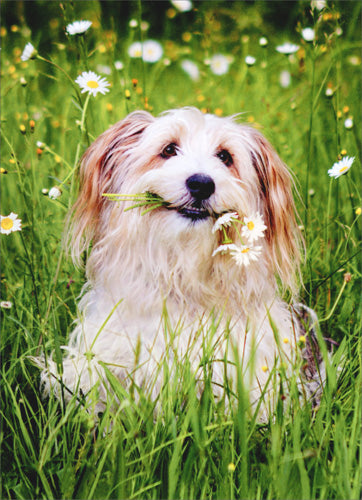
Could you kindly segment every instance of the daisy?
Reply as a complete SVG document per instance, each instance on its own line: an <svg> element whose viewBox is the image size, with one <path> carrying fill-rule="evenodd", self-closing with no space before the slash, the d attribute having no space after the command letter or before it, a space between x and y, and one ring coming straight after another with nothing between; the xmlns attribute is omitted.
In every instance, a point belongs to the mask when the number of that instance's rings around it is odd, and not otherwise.
<svg viewBox="0 0 362 500"><path fill-rule="evenodd" d="M220 54L216 54L210 58L210 68L212 72L213 73L217 75L222 75L227 73L228 72L230 63L228 58L224 55Z"/></svg>
<svg viewBox="0 0 362 500"><path fill-rule="evenodd" d="M238 251L238 247L234 244L230 243L232 244L223 244L217 247L214 251L212 255L212 257L213 257L219 253L223 253L232 252L236 252Z"/></svg>
<svg viewBox="0 0 362 500"><path fill-rule="evenodd" d="M193 7L193 5L191 1L189 0L171 0L171 4L179 11L181 12L185 12L190 11Z"/></svg>
<svg viewBox="0 0 362 500"><path fill-rule="evenodd" d="M279 81L282 88L287 88L290 86L291 82L291 75L289 71L287 70L282 70L280 74Z"/></svg>
<svg viewBox="0 0 362 500"><path fill-rule="evenodd" d="M129 27L134 29L135 27L136 29L138 25L138 21L135 19L131 19L129 22Z"/></svg>
<svg viewBox="0 0 362 500"><path fill-rule="evenodd" d="M348 172L348 171L351 167L354 161L355 157L349 157L347 156L343 158L338 162L334 163L334 164L331 169L327 170L330 177L338 178L339 177L344 174Z"/></svg>
<svg viewBox="0 0 362 500"><path fill-rule="evenodd" d="M238 266L248 266L251 261L257 261L261 251L261 246L254 247L246 245L242 245L242 246L235 249L231 249L230 252L232 256L236 262Z"/></svg>
<svg viewBox="0 0 362 500"><path fill-rule="evenodd" d="M154 63L160 60L163 54L163 49L161 45L161 44L156 41L152 40L148 40L143 43L142 48L142 58L144 62L153 63Z"/></svg>
<svg viewBox="0 0 362 500"><path fill-rule="evenodd" d="M298 51L299 49L299 45L293 44L289 42L287 42L282 45L278 45L276 48L276 50L280 53L287 55L290 55Z"/></svg>
<svg viewBox="0 0 362 500"><path fill-rule="evenodd" d="M0 307L4 309L10 309L12 306L12 302L8 301L1 301L0 303Z"/></svg>
<svg viewBox="0 0 362 500"><path fill-rule="evenodd" d="M120 71L124 69L124 65L122 61L115 61L114 64L116 70Z"/></svg>
<svg viewBox="0 0 362 500"><path fill-rule="evenodd" d="M66 32L70 35L84 34L90 27L92 25L92 21L82 20L80 21L76 21L67 25L66 28Z"/></svg>
<svg viewBox="0 0 362 500"><path fill-rule="evenodd" d="M111 74L111 70L110 66L106 65L98 64L97 67L97 71L106 75L110 75Z"/></svg>
<svg viewBox="0 0 362 500"><path fill-rule="evenodd" d="M313 28L307 27L308 28L304 28L301 33L304 40L308 42L310 42L314 40L315 36L315 32Z"/></svg>
<svg viewBox="0 0 362 500"><path fill-rule="evenodd" d="M94 72L90 71L88 72L84 72L74 81L82 88L81 93L88 92L95 97L99 93L104 94L109 91L108 86L110 85L105 78L102 78Z"/></svg>
<svg viewBox="0 0 362 500"><path fill-rule="evenodd" d="M254 217L244 217L244 225L241 230L241 235L246 238L249 243L252 243L258 239L264 237L264 231L268 228L264 223L262 216L257 212Z"/></svg>
<svg viewBox="0 0 362 500"><path fill-rule="evenodd" d="M5 234L7 235L15 231L21 231L21 221L15 213L10 213L10 215L6 216L0 216L1 218L1 234Z"/></svg>
<svg viewBox="0 0 362 500"><path fill-rule="evenodd" d="M141 58L142 56L142 43L137 41L131 44L128 49L128 55L132 58Z"/></svg>
<svg viewBox="0 0 362 500"><path fill-rule="evenodd" d="M199 70L197 64L190 60L182 60L181 65L182 69L186 72L193 81L198 81L200 76Z"/></svg>
<svg viewBox="0 0 362 500"><path fill-rule="evenodd" d="M24 61L26 61L30 59L34 59L36 57L37 53L37 51L31 43L30 42L26 44L26 45L21 56L21 60Z"/></svg>
<svg viewBox="0 0 362 500"><path fill-rule="evenodd" d="M312 0L311 2L311 6L312 10L316 9L319 10L319 11L324 9L327 5L327 4L326 0Z"/></svg>
<svg viewBox="0 0 362 500"><path fill-rule="evenodd" d="M353 119L351 118L347 118L344 123L344 125L346 129L350 129L353 128Z"/></svg>
<svg viewBox="0 0 362 500"><path fill-rule="evenodd" d="M255 64L256 60L257 59L252 56L249 55L245 57L245 63L249 66L253 66Z"/></svg>
<svg viewBox="0 0 362 500"><path fill-rule="evenodd" d="M60 197L62 193L62 192L59 188L55 186L50 189L48 195L50 199L54 200Z"/></svg>
<svg viewBox="0 0 362 500"><path fill-rule="evenodd" d="M238 218L238 214L235 212L228 212L218 218L214 224L212 231L214 233L220 230L224 227L226 227L230 226L233 221Z"/></svg>
<svg viewBox="0 0 362 500"><path fill-rule="evenodd" d="M266 47L268 44L268 39L265 37L261 37L259 40L259 45L262 47Z"/></svg>

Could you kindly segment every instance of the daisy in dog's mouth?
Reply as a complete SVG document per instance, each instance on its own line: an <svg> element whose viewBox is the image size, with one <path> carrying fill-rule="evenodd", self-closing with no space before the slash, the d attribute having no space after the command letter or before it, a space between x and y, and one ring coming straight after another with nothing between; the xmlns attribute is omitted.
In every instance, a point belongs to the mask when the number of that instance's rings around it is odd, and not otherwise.
<svg viewBox="0 0 362 500"><path fill-rule="evenodd" d="M124 210L128 211L135 208L146 208L140 213L143 215L151 211L161 207L169 210L175 210L181 215L193 221L203 220L211 217L215 219L212 230L213 234L222 232L222 242L213 252L212 256L227 254L231 256L238 266L248 266L250 262L258 260L262 250L261 246L254 244L259 240L264 237L264 233L267 227L264 223L262 216L257 212L252 216L245 216L241 219L239 214L235 211L224 212L221 214L212 213L200 204L200 207L193 205L189 205L175 206L158 195L148 192L132 195L103 193L103 195L109 199L115 201L130 201L135 203ZM228 236L228 231L229 226L233 228L239 241L236 242Z"/></svg>
<svg viewBox="0 0 362 500"><path fill-rule="evenodd" d="M157 208L163 208L176 211L181 215L194 221L205 219L212 216L216 218L219 216L212 213L203 206L198 206L195 204L191 204L175 205L165 200L159 195L150 192L146 192L133 195L123 194L103 193L103 196L113 201L127 201L134 202L134 204L124 210L127 211L136 208L146 208L140 213L143 215Z"/></svg>

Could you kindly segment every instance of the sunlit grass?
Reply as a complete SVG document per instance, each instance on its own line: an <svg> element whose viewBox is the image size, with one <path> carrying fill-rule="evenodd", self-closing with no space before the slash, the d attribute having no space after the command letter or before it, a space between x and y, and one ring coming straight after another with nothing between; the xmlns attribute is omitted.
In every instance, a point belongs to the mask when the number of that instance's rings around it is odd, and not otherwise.
<svg viewBox="0 0 362 500"><path fill-rule="evenodd" d="M265 21L262 6L223 5L219 2L197 3L198 11L179 13L170 5L163 12L162 30L157 37L152 28L154 18L147 2L133 2L132 22L120 33L114 17L104 20L99 2L66 2L56 15L44 7L42 29L31 33L25 24L2 26L1 139L2 216L15 212L22 221L22 230L2 236L1 301L11 302L11 308L1 307L2 467L3 476L1 498L247 498L309 499L361 498L361 300L361 198L360 59L361 41L354 19L361 19L357 1L348 20L336 7L310 13L305 3L300 5L293 30L281 33ZM110 405L98 419L76 397L67 406L54 398L41 400L38 371L29 360L42 350L61 363L62 350L76 316L76 302L85 278L65 254L62 237L65 218L76 197L78 163L87 146L104 130L131 111L141 109L157 114L169 108L189 105L224 116L241 112L240 120L260 128L290 168L296 182L296 199L306 246L301 299L316 310L321 321L321 335L339 343L330 362L326 353L327 381L319 409L299 405L295 380L289 380L292 396L287 406L278 405L270 420L262 424L248 404L243 378L238 377L235 396L227 386L224 400L214 400L209 361L212 353L205 347L202 370L205 387L201 399L195 377L185 359L176 364L173 378L163 365L164 386L157 402L151 402L137 386L127 391L114 379L109 380L119 403ZM141 39L156 38L162 46L163 56L153 64L129 57L128 46ZM87 97L74 80L84 71L94 71L112 83L108 94ZM338 179L329 178L328 169L345 156L356 157L351 169ZM65 36L65 25L79 19L90 19L94 23L83 36ZM216 75L208 62L214 54L224 54L229 64L226 74ZM144 194L135 200L126 197L127 203L153 208L162 202ZM274 49L288 39L301 47L290 58ZM200 77L195 80L182 69L181 62L187 58L197 65ZM22 51L29 40L39 52L35 60L21 61ZM315 41L305 42L299 31L308 25L315 29ZM149 23L148 32L140 29L141 18ZM48 196L50 188L59 188L60 196ZM2 3L4 14L11 10L11 2ZM270 378L278 394L277 376ZM244 63L247 56L255 57L253 64ZM268 45L259 44L260 37L267 37ZM124 198L115 193L115 203Z"/></svg>

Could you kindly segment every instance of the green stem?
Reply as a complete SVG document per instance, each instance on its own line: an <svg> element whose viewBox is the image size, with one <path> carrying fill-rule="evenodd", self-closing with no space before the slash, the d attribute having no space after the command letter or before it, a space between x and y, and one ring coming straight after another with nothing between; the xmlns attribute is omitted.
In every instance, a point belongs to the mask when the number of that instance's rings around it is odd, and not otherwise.
<svg viewBox="0 0 362 500"><path fill-rule="evenodd" d="M333 306L330 311L328 315L324 318L320 319L320 322L324 322L330 319L332 316L338 304L341 297L346 286L348 281L344 280L342 286L338 295Z"/></svg>
<svg viewBox="0 0 362 500"><path fill-rule="evenodd" d="M57 68L60 72L62 72L71 83L74 89L76 90L79 101L80 99L81 101L80 97L79 90L75 84L75 82L74 81L66 71L58 65L52 61L45 58L39 55L37 55L37 59L38 59L52 65Z"/></svg>
<svg viewBox="0 0 362 500"><path fill-rule="evenodd" d="M141 43L143 43L143 38L141 26L142 20L142 2L141 0L137 0L138 20L138 24L140 36ZM146 68L145 63L141 57L142 70L143 88L143 95L145 99L147 96L146 81L147 83L146 74Z"/></svg>
<svg viewBox="0 0 362 500"><path fill-rule="evenodd" d="M112 316L117 308L121 303L123 300L124 299L120 299L114 306L109 314L101 326L96 335L90 347L89 353L91 353L97 339L101 333Z"/></svg>
<svg viewBox="0 0 362 500"><path fill-rule="evenodd" d="M316 105L314 101L315 81L315 55L312 58L313 63L312 66L312 75L311 94L311 98L310 119L309 124L308 145L307 168L305 190L305 218L304 225L306 229L308 226L308 219L309 197L309 181L311 165L312 149L312 133L313 125L314 109Z"/></svg>
<svg viewBox="0 0 362 500"><path fill-rule="evenodd" d="M79 141L77 147L74 164L72 169L65 178L60 185L61 186L62 186L67 183L67 182L72 176L76 170L77 169L80 157L81 147L81 141ZM82 113L81 123L80 127L81 133L81 137L82 137L85 130L85 121L86 113L91 94L89 92L85 101Z"/></svg>
<svg viewBox="0 0 362 500"><path fill-rule="evenodd" d="M20 231L20 235L23 246L27 259L29 270L32 278L34 294L35 301L37 309L37 314L39 318L40 316L40 309L37 290L36 281L32 263L29 253L27 249L22 231Z"/></svg>
<svg viewBox="0 0 362 500"><path fill-rule="evenodd" d="M327 220L325 226L325 243L327 249L328 247L328 229L330 221L330 213L331 199L332 187L333 179L330 180L328 195L327 210L326 218Z"/></svg>

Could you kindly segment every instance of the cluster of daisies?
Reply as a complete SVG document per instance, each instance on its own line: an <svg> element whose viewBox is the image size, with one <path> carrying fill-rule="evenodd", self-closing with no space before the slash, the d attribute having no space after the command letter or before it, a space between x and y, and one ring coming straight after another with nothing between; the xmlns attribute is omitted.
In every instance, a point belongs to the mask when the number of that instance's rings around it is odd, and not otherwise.
<svg viewBox="0 0 362 500"><path fill-rule="evenodd" d="M230 254L238 266L247 266L253 261L258 260L262 250L262 246L254 244L259 240L264 237L264 232L267 228L262 217L258 212L252 217L239 218L239 214L235 212L229 212L219 217L216 221L211 232L216 233L222 231L223 235L223 243L217 247L213 253L213 257L219 254ZM234 243L227 234L227 228L231 226L235 229L241 244Z"/></svg>

